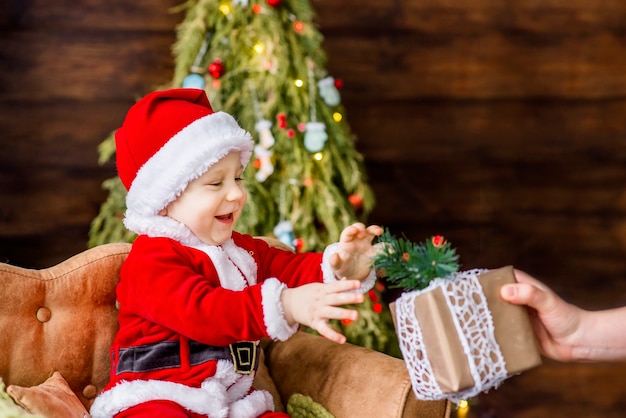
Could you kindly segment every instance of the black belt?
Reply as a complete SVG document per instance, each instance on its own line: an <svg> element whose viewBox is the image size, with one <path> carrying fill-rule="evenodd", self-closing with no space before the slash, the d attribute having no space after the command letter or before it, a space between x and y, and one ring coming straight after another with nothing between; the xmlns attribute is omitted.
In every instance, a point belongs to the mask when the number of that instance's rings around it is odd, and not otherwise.
<svg viewBox="0 0 626 418"><path fill-rule="evenodd" d="M179 341L165 341L157 343L119 349L116 370L116 375L127 372L146 372L181 367L181 349ZM251 374L258 368L258 343L245 341L222 347L208 345L189 340L189 362L192 367L213 360L233 360L235 371L240 374Z"/></svg>

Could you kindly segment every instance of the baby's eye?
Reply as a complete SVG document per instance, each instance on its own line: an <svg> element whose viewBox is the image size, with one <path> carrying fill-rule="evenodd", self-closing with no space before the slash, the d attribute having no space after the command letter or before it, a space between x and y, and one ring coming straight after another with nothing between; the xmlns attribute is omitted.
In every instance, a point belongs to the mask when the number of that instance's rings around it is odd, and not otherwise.
<svg viewBox="0 0 626 418"><path fill-rule="evenodd" d="M236 177L235 180L237 182L242 182L244 179L241 177Z"/></svg>

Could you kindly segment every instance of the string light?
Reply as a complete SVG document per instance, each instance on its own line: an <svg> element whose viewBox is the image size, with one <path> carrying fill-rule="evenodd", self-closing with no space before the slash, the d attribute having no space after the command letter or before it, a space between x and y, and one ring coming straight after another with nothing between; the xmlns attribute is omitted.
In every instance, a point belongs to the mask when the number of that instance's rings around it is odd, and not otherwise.
<svg viewBox="0 0 626 418"><path fill-rule="evenodd" d="M334 112L332 116L334 121L336 122L340 122L343 118L343 116L342 114L338 112Z"/></svg>
<svg viewBox="0 0 626 418"><path fill-rule="evenodd" d="M295 86L298 87L302 87L304 84L303 80L299 79L296 79L294 82Z"/></svg>
<svg viewBox="0 0 626 418"><path fill-rule="evenodd" d="M259 42L257 42L254 46L253 48L256 53L259 54L263 53L265 49L265 45L263 43Z"/></svg>
<svg viewBox="0 0 626 418"><path fill-rule="evenodd" d="M316 161L320 161L322 160L324 156L322 152L318 152L314 154L313 157Z"/></svg>
<svg viewBox="0 0 626 418"><path fill-rule="evenodd" d="M469 410L469 402L466 400L460 400L457 405L457 418L466 418L468 414Z"/></svg>
<svg viewBox="0 0 626 418"><path fill-rule="evenodd" d="M225 15L229 15L231 11L230 5L223 3L221 5L220 3L219 10Z"/></svg>
<svg viewBox="0 0 626 418"><path fill-rule="evenodd" d="M304 29L304 23L300 21L295 21L293 24L294 30L299 33L303 31Z"/></svg>
<svg viewBox="0 0 626 418"><path fill-rule="evenodd" d="M259 4L254 4L252 8L253 12L256 14L260 14L263 10L262 6Z"/></svg>

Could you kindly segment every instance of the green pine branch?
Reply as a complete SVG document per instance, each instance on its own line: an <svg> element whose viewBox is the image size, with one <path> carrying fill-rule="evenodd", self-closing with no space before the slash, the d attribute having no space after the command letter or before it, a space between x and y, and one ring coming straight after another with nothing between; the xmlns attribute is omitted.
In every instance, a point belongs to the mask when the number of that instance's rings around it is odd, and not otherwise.
<svg viewBox="0 0 626 418"><path fill-rule="evenodd" d="M459 268L458 257L454 248L440 236L433 237L420 244L414 243L404 238L395 238L386 228L379 239L382 244L381 250L374 259L374 264L391 283L390 288L402 288L406 290L417 290L425 288L435 278L443 278L452 273L457 272Z"/></svg>

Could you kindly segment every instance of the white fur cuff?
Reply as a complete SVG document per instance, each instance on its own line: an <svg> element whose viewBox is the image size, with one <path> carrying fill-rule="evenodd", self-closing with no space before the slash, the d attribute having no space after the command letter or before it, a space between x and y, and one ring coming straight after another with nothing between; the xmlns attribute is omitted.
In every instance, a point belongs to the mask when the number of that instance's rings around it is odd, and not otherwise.
<svg viewBox="0 0 626 418"><path fill-rule="evenodd" d="M280 299L282 291L286 288L286 285L275 278L268 278L262 285L261 290L264 321L269 337L275 340L285 341L295 333L298 328L298 324L289 325L284 315L282 304Z"/></svg>
<svg viewBox="0 0 626 418"><path fill-rule="evenodd" d="M321 266L323 274L323 279L325 283L330 283L339 280L336 276L333 269L330 264L330 257L337 252L338 243L334 243L327 246L323 254L322 264ZM376 273L373 267L366 278L362 280L360 288L353 291L352 292L366 293L374 287L377 279Z"/></svg>

